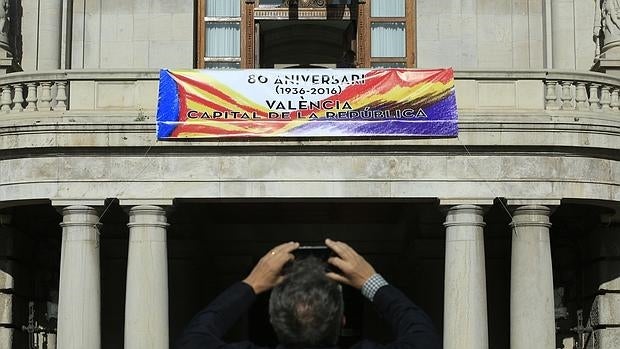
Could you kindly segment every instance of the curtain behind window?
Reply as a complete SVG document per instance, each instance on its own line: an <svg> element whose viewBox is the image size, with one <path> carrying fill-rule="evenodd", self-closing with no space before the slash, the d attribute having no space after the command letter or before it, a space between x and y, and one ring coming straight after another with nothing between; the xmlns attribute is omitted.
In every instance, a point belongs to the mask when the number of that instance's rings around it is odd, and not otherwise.
<svg viewBox="0 0 620 349"><path fill-rule="evenodd" d="M206 16L211 17L240 17L240 1L236 0L208 0L206 4L207 10Z"/></svg>
<svg viewBox="0 0 620 349"><path fill-rule="evenodd" d="M405 0L382 0L378 1L376 0L371 2L371 17L405 17Z"/></svg>
<svg viewBox="0 0 620 349"><path fill-rule="evenodd" d="M405 23L373 23L371 26L371 57L406 57L406 44L405 39L406 35L405 30Z"/></svg>
<svg viewBox="0 0 620 349"><path fill-rule="evenodd" d="M206 53L207 57L235 57L240 56L240 25L237 23L209 23L207 27L206 44Z"/></svg>

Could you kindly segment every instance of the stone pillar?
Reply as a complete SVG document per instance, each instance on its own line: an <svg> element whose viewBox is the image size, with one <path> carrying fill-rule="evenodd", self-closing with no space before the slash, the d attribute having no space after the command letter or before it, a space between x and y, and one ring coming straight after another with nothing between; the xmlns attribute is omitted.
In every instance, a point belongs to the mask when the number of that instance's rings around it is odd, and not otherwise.
<svg viewBox="0 0 620 349"><path fill-rule="evenodd" d="M484 224L483 219L483 211L480 207L472 205L459 205L452 208L448 211L445 224L446 230L446 239L444 305L444 349L488 349L488 334L485 259L483 233Z"/></svg>
<svg viewBox="0 0 620 349"><path fill-rule="evenodd" d="M551 0L551 20L552 24L551 29L552 51L552 67L548 68L559 69L575 69L575 37L574 0Z"/></svg>
<svg viewBox="0 0 620 349"><path fill-rule="evenodd" d="M169 349L168 286L166 228L167 227L165 211L161 208L156 206L133 206L129 212L129 244L126 295L124 345L125 349Z"/></svg>
<svg viewBox="0 0 620 349"><path fill-rule="evenodd" d="M61 59L61 46L62 24L62 9L63 7L62 0L47 0L40 2L39 12L38 39L38 47L37 70L51 70L60 69Z"/></svg>
<svg viewBox="0 0 620 349"><path fill-rule="evenodd" d="M549 221L550 209L544 206L522 206L515 210L512 224L511 280L510 303L510 349L555 348L554 294L549 229L551 225Z"/></svg>
<svg viewBox="0 0 620 349"><path fill-rule="evenodd" d="M62 236L58 314L57 347L67 349L100 348L101 344L100 317L100 261L97 224L99 219L96 212L92 207L82 206L71 206L63 209Z"/></svg>

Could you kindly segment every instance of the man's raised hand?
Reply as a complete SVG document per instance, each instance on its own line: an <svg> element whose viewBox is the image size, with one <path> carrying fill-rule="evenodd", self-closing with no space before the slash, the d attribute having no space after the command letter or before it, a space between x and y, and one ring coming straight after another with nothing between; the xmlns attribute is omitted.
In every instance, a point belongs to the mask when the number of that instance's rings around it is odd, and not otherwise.
<svg viewBox="0 0 620 349"><path fill-rule="evenodd" d="M277 246L270 250L267 254L262 257L252 271L252 272L242 281L251 286L255 294L258 294L271 289L281 282L283 278L281 272L284 265L295 258L291 252L299 247L299 243L295 242L289 242Z"/></svg>
<svg viewBox="0 0 620 349"><path fill-rule="evenodd" d="M357 289L361 289L363 285L370 277L376 273L373 267L351 247L345 243L328 239L326 239L324 243L337 255L328 259L328 262L338 268L343 273L341 274L331 272L327 273L327 276L335 281L349 285Z"/></svg>

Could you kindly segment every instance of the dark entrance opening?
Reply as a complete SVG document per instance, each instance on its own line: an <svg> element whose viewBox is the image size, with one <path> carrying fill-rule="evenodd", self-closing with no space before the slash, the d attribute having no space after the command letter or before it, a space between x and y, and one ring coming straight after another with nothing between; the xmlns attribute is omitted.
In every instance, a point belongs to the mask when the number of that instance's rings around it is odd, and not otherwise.
<svg viewBox="0 0 620 349"><path fill-rule="evenodd" d="M444 236L443 229L443 217L435 202L415 203L377 201L373 202L347 201L289 201L285 202L246 202L178 203L170 215L169 242L169 270L171 337L176 338L193 315L231 284L244 278L258 260L275 245L292 240L307 244L321 244L326 237L347 242L362 254L388 281L401 289L430 314L437 328L441 329L443 313ZM365 300L358 291L344 287L346 325L342 332L340 346L346 347L363 337L382 341L391 338L391 332L376 314L371 303ZM229 334L227 340L236 341L248 339L260 345L274 345L278 342L269 324L268 307L269 294L263 294Z"/></svg>
<svg viewBox="0 0 620 349"><path fill-rule="evenodd" d="M264 68L282 68L299 66L304 67L351 67L355 61L353 46L355 35L355 25L353 21L347 20L263 20L257 22L259 39L258 51L259 49L259 67Z"/></svg>

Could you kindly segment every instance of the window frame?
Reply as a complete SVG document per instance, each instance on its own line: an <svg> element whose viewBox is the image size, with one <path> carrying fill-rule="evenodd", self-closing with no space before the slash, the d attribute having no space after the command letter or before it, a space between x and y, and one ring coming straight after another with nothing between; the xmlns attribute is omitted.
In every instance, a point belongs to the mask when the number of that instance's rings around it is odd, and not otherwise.
<svg viewBox="0 0 620 349"><path fill-rule="evenodd" d="M416 0L405 0L405 17L371 17L371 2L381 0L358 0L351 7L352 12L357 11L350 16L357 21L357 66L361 68L369 68L378 63L403 63L406 68L413 68L417 66L416 51ZM197 0L197 14L196 37L195 66L202 69L206 67L207 62L239 63L240 68L255 68L256 56L255 28L254 9L259 5L257 0L240 0L240 17L206 17L207 0ZM240 23L240 57L206 57L206 29L208 24L216 22ZM405 57L371 57L371 28L373 23L405 23Z"/></svg>
<svg viewBox="0 0 620 349"><path fill-rule="evenodd" d="M359 1L358 38L361 37L359 47L359 67L371 68L374 63L403 63L405 67L410 68L416 67L416 58L415 54L416 40L416 22L415 18L416 10L416 0L405 0L405 17L372 17L371 8L372 2L377 0L367 0L363 2ZM371 28L374 23L403 23L405 26L405 57L372 57L371 52Z"/></svg>

